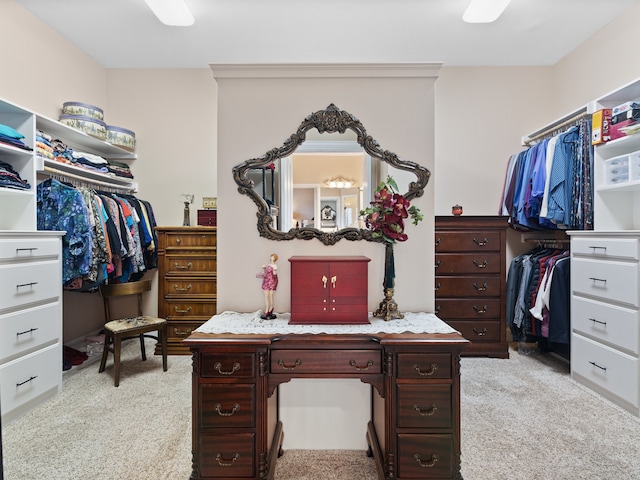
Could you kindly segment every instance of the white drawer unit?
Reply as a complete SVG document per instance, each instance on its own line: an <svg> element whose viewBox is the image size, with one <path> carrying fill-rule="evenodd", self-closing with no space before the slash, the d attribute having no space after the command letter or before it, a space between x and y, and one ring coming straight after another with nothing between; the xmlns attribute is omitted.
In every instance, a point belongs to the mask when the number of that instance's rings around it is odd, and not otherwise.
<svg viewBox="0 0 640 480"><path fill-rule="evenodd" d="M13 420L60 391L62 387L62 294L61 237L65 232L11 231L0 231L0 403L3 424Z"/></svg>
<svg viewBox="0 0 640 480"><path fill-rule="evenodd" d="M640 415L640 263L640 231L582 231L569 233L571 237L571 372L574 379L606 397L636 415Z"/></svg>

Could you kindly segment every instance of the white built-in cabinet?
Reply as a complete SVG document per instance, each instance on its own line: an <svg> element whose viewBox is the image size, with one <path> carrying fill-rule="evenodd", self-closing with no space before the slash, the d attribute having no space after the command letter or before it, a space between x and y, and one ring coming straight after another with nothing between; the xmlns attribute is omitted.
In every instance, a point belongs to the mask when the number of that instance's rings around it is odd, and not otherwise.
<svg viewBox="0 0 640 480"><path fill-rule="evenodd" d="M594 157L594 231L570 231L571 238L571 376L577 381L589 387L634 414L640 415L640 180L635 171L620 181L612 181L612 173L619 173L615 160L640 151L640 133L595 146ZM628 101L640 99L640 79L598 99L587 107L590 113L603 108L611 108ZM626 168L635 168L631 156Z"/></svg>
<svg viewBox="0 0 640 480"><path fill-rule="evenodd" d="M31 151L0 143L0 160L10 164L31 187L27 190L18 190L0 186L0 405L3 425L62 390L62 237L66 232L37 231L37 212L36 189L38 182L51 176L106 188L135 191L136 185L128 179L117 178L49 160L44 160ZM33 148L37 129L41 129L76 150L100 155L108 159L135 159L136 155L7 101L0 99L0 123L10 126L24 135L24 143Z"/></svg>

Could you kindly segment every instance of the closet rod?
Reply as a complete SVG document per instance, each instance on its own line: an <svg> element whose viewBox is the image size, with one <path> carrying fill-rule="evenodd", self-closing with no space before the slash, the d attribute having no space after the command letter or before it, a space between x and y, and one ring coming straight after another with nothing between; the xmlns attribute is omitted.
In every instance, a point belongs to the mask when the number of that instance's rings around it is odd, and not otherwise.
<svg viewBox="0 0 640 480"><path fill-rule="evenodd" d="M81 186L96 187L96 186L118 193L135 193L136 189L132 187L119 186L103 181L91 179L77 175L68 172L64 172L48 166L44 166L42 173L49 175L51 177L58 177L72 180L71 183L79 182Z"/></svg>
<svg viewBox="0 0 640 480"><path fill-rule="evenodd" d="M565 128L565 127L572 126L580 120L584 118L590 118L591 114L585 111L578 114L560 123L554 124L544 130L537 132L534 136L529 137L524 141L525 145L529 146L537 141L548 137Z"/></svg>

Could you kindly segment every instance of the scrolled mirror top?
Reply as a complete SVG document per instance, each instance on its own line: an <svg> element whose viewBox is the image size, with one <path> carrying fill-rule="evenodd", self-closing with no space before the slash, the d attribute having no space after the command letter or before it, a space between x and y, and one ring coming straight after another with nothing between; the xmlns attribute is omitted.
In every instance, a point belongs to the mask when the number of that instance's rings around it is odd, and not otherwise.
<svg viewBox="0 0 640 480"><path fill-rule="evenodd" d="M359 228L345 228L329 232L307 226L292 228L285 232L275 229L273 225L272 207L254 188L254 182L249 176L250 171L269 169L277 160L292 155L305 140L309 131L315 129L320 133L336 133L343 134L349 130L355 133L357 142L368 155L396 168L414 173L417 179L409 183L407 192L403 194L406 200L422 196L430 177L430 171L417 163L400 159L395 153L381 148L377 141L370 136L360 121L352 114L331 104L325 109L314 112L306 117L295 132L279 147L273 148L261 156L247 160L233 168L233 177L238 186L239 193L249 196L257 206L257 225L260 236L274 240L311 239L316 238L326 245L332 245L343 238L351 241L362 240L380 242L378 238L372 237L370 230Z"/></svg>

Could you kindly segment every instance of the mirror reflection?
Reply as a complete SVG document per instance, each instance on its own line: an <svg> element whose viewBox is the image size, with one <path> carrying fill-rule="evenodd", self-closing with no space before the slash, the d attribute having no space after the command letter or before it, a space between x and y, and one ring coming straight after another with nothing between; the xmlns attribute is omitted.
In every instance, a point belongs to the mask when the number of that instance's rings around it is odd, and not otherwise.
<svg viewBox="0 0 640 480"><path fill-rule="evenodd" d="M328 246L343 238L373 240L358 213L370 203L375 188L381 179L392 175L407 198L421 196L430 176L429 170L415 163L400 160L394 153L381 149L355 117L331 105L325 110L316 112L305 119L297 131L281 147L271 150L261 157L249 160L233 168L234 177L240 192L251 197L258 207L258 229L261 236L277 240L318 238Z"/></svg>

